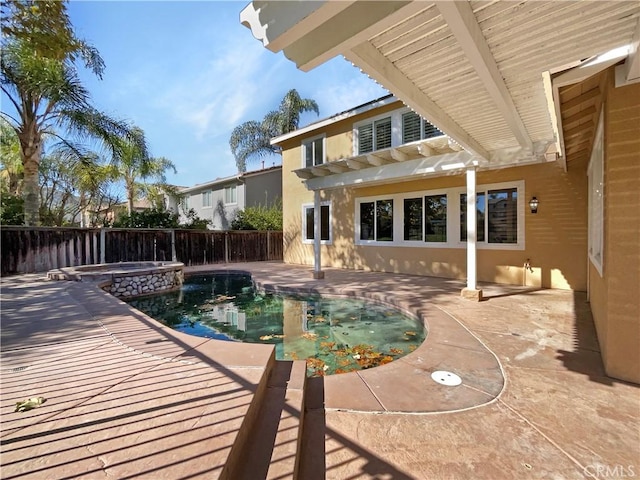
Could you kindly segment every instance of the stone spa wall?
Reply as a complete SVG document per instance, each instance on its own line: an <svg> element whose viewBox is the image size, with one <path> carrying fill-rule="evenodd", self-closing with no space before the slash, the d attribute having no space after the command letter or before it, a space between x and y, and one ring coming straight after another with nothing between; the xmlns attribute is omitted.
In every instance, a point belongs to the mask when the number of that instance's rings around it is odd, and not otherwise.
<svg viewBox="0 0 640 480"><path fill-rule="evenodd" d="M51 280L66 280L86 282L91 282L96 284L105 291L119 298L129 298L147 295L169 290L179 289L184 284L184 264L179 262L120 262L122 263L103 264L69 267L49 271L47 277Z"/></svg>
<svg viewBox="0 0 640 480"><path fill-rule="evenodd" d="M108 286L102 288L117 297L134 297L151 294L173 289L180 288L183 283L184 279L182 270L170 270L170 271L150 273L146 274L137 274L122 276L113 276L112 283Z"/></svg>

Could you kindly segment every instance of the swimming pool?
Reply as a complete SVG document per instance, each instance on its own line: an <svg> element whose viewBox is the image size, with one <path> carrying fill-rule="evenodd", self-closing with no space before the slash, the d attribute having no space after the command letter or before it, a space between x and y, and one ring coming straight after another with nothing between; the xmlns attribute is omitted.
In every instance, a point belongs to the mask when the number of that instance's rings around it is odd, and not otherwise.
<svg viewBox="0 0 640 480"><path fill-rule="evenodd" d="M274 344L277 360L306 360L308 376L321 376L370 368L388 363L413 351L424 341L427 332L418 320L391 307L363 299L323 297L312 295L274 294L255 291L250 274L212 273L187 277L181 290L128 301L132 306L161 322L179 331L201 337L243 342Z"/></svg>

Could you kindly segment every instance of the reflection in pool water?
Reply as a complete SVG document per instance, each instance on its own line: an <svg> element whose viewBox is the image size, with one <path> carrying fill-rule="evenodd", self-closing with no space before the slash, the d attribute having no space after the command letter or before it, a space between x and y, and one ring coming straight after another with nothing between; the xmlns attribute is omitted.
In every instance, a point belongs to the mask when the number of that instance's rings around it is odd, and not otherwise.
<svg viewBox="0 0 640 480"><path fill-rule="evenodd" d="M187 277L181 290L129 301L131 305L176 330L201 337L256 343L276 344L276 359L283 360L307 359L308 376L319 376L369 368L388 363L409 353L424 341L427 332L417 320L394 309L368 300L260 293L255 291L249 275L218 273Z"/></svg>

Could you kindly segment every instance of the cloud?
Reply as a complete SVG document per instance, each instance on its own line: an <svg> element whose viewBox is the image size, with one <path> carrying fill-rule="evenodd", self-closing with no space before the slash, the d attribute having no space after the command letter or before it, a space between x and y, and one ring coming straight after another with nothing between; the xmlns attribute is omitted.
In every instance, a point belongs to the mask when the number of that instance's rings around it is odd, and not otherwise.
<svg viewBox="0 0 640 480"><path fill-rule="evenodd" d="M185 123L194 129L196 138L201 139L207 136L226 135L248 115L260 102L260 91L268 81L273 69L266 65L265 57L268 53L257 43L249 45L245 42L237 42L233 44L219 44L213 49L202 48L210 60L202 65L193 65L174 78L174 83L157 97L156 103L160 108L165 110L177 120Z"/></svg>

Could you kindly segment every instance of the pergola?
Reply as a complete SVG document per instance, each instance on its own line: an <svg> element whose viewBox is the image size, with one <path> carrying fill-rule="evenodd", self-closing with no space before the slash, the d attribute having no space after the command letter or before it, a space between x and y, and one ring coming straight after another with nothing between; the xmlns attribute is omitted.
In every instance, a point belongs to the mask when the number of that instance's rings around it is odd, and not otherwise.
<svg viewBox="0 0 640 480"><path fill-rule="evenodd" d="M455 1L255 1L241 11L240 20L269 51L281 51L304 72L340 54L452 139L445 149L423 142L417 158L398 148L376 156L346 159L297 173L315 193L317 215L320 190L348 185L356 178L359 183L415 175L439 175L445 170L467 171L467 291L476 292L475 175L477 169L491 169L556 160L566 172L573 160L589 154L594 139L599 91L597 82L582 91L563 96L562 91L616 64L616 83L620 85L640 81L640 62L638 53L640 5L637 1L521 1L491 0ZM320 272L319 235L316 231L316 272Z"/></svg>

